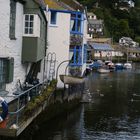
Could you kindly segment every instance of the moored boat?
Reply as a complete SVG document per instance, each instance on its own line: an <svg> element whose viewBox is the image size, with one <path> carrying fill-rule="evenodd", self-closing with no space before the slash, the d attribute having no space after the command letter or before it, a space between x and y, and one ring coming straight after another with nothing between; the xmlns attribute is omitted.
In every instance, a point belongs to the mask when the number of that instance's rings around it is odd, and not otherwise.
<svg viewBox="0 0 140 140"><path fill-rule="evenodd" d="M65 84L81 84L85 82L83 81L85 81L83 77L78 77L66 75L58 75L60 76L60 80Z"/></svg>
<svg viewBox="0 0 140 140"><path fill-rule="evenodd" d="M116 63L115 65L115 69L118 70L123 70L123 68L124 68L122 63Z"/></svg>
<svg viewBox="0 0 140 140"><path fill-rule="evenodd" d="M97 71L100 73L109 73L111 71L109 69L101 68L100 67Z"/></svg>
<svg viewBox="0 0 140 140"><path fill-rule="evenodd" d="M132 64L128 62L124 64L124 68L127 69L132 69Z"/></svg>

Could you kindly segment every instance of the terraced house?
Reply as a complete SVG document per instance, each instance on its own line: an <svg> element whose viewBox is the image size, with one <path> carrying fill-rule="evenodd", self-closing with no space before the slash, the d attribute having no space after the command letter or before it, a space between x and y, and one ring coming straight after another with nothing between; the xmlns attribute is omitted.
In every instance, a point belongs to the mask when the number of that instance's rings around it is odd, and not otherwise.
<svg viewBox="0 0 140 140"><path fill-rule="evenodd" d="M19 85L20 85L26 81L30 83L33 77L38 77L41 81L43 80L44 60L46 51L47 27L47 22L44 11L43 10L44 6L42 1L38 0L1 0L0 7L1 7L0 18L1 16L0 29L0 95L11 94L18 91L19 89Z"/></svg>
<svg viewBox="0 0 140 140"><path fill-rule="evenodd" d="M60 74L66 74L66 70L68 75L81 76L83 75L86 68L86 48L87 20L85 12L84 7L74 0L58 0L60 1L54 0L45 0L45 2L47 6L47 10L48 28L48 53L54 53L56 57L55 61L56 59L55 71L53 71L58 80L58 87L62 87L63 85L60 80L59 77ZM62 62L62 66L60 66L58 70L58 67ZM52 76L47 76L50 77Z"/></svg>

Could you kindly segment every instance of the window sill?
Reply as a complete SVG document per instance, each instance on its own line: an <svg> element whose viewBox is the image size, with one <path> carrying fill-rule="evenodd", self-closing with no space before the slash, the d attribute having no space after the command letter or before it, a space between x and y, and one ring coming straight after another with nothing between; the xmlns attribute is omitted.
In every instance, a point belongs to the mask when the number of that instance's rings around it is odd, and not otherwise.
<svg viewBox="0 0 140 140"><path fill-rule="evenodd" d="M1 91L0 92L0 96L5 96L10 92L3 90Z"/></svg>
<svg viewBox="0 0 140 140"><path fill-rule="evenodd" d="M12 37L10 37L10 40L16 40L18 38Z"/></svg>
<svg viewBox="0 0 140 140"><path fill-rule="evenodd" d="M49 24L49 27L56 27L57 29L58 25L56 24Z"/></svg>
<svg viewBox="0 0 140 140"><path fill-rule="evenodd" d="M25 35L24 33L23 37L34 37L39 38L40 36L32 34L33 35Z"/></svg>
<svg viewBox="0 0 140 140"><path fill-rule="evenodd" d="M69 66L74 67L74 66L78 66L79 67L83 65L81 64L69 64Z"/></svg>

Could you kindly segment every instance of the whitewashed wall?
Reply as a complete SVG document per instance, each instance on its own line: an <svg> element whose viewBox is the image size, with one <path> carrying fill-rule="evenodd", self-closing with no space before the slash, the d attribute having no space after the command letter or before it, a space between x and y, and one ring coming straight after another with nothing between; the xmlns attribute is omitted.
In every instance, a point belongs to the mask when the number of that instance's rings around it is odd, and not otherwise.
<svg viewBox="0 0 140 140"><path fill-rule="evenodd" d="M83 30L83 45L86 44L87 44L87 19L85 14L84 13L84 17ZM82 69L82 75L83 75L86 69L86 64L87 63L83 64ZM83 47L83 51L82 49L83 55L84 57L84 45ZM83 61L83 60L82 59L82 61Z"/></svg>
<svg viewBox="0 0 140 140"><path fill-rule="evenodd" d="M0 49L0 57L14 57L14 79L12 83L6 84L6 90L9 91L9 94L13 93L16 89L17 78L18 80L19 78L22 83L25 79L26 69L27 66L26 65L21 63L22 44L22 38L23 20L23 5L17 2L16 13L16 39L14 40L10 40L9 35L9 31L10 13L10 0L1 0L0 3L1 12L0 13Z"/></svg>
<svg viewBox="0 0 140 140"><path fill-rule="evenodd" d="M50 22L50 12L48 12L48 21L49 19L48 26L48 48L47 52L49 53L49 52L53 53L54 51L56 54L56 61L57 59L56 65L56 69L60 63L66 60L69 60L69 53L70 37L70 14L68 13L57 12L57 20L56 25L51 25ZM60 81L59 76L61 74L65 74L65 70L68 63L65 63L61 65L58 71L58 85L57 85L59 88L64 86L64 84Z"/></svg>

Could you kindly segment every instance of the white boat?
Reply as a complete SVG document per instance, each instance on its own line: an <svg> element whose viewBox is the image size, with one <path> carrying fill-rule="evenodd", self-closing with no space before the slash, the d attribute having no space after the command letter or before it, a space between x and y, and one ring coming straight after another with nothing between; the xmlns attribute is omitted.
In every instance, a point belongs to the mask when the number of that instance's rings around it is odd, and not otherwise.
<svg viewBox="0 0 140 140"><path fill-rule="evenodd" d="M60 76L60 80L65 84L81 84L85 82L83 81L85 81L83 77L78 77L66 75L58 75Z"/></svg>
<svg viewBox="0 0 140 140"><path fill-rule="evenodd" d="M109 73L111 71L108 69L101 68L97 70L99 73Z"/></svg>
<svg viewBox="0 0 140 140"><path fill-rule="evenodd" d="M127 69L132 69L132 64L128 62L124 64L124 68Z"/></svg>

